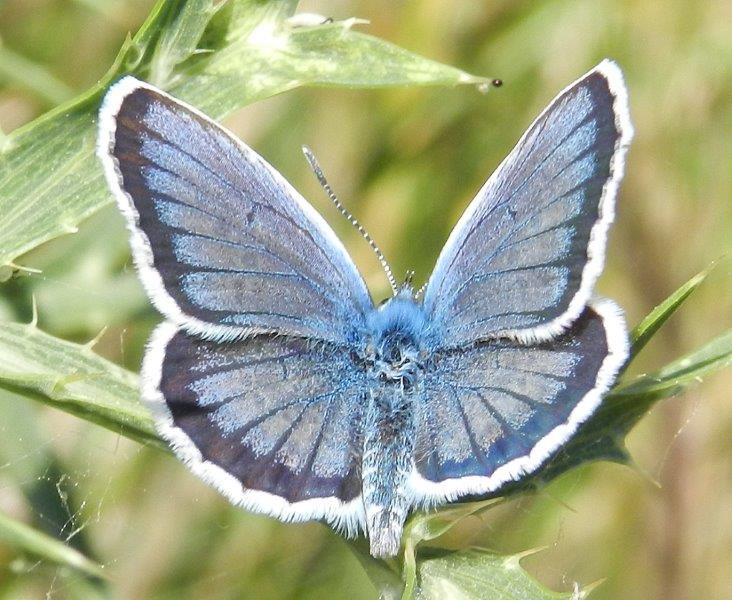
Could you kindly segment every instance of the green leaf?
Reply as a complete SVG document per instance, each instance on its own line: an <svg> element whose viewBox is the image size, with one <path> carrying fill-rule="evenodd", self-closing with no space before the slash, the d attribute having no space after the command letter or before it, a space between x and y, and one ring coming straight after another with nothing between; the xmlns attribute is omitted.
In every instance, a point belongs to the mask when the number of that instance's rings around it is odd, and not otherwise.
<svg viewBox="0 0 732 600"><path fill-rule="evenodd" d="M58 339L40 331L32 324L0 323L0 387L61 409L143 443L165 448L165 444L157 437L150 413L140 404L136 375L98 356L92 351L91 344L80 345Z"/></svg>
<svg viewBox="0 0 732 600"><path fill-rule="evenodd" d="M433 540L443 535L459 522L468 517L477 515L501 502L500 498L493 498L479 502L458 504L435 512L425 512L419 511L412 514L406 523L403 538L404 551L403 556L403 577L405 582L402 600L408 600L414 597L417 590L418 565L417 554L419 545L423 542Z"/></svg>
<svg viewBox="0 0 732 600"><path fill-rule="evenodd" d="M535 552L531 551L515 555L504 556L477 549L455 552L429 550L418 555L418 547L422 542L433 540L441 536L467 516L476 516L500 503L503 499L492 499L485 501L456 505L434 512L416 512L409 518L403 536L404 553L402 563L402 579L398 579L398 567L395 560L377 560L370 556L367 542L362 538L348 543L383 598L404 600L419 599L466 598L526 599L537 600L567 598L584 598L591 588L574 595L558 593L548 590L526 573L520 565L520 559Z"/></svg>
<svg viewBox="0 0 732 600"><path fill-rule="evenodd" d="M667 320L703 282L715 265L713 263L706 269L693 277L657 306L635 327L631 333L632 346L630 355L631 359L636 356Z"/></svg>
<svg viewBox="0 0 732 600"><path fill-rule="evenodd" d="M8 137L2 129L0 127L0 154L4 153L9 146L10 142Z"/></svg>
<svg viewBox="0 0 732 600"><path fill-rule="evenodd" d="M651 404L659 399L678 394L690 385L702 382L703 377L732 364L732 330L729 330L701 348L669 364L653 375L644 375L629 383L616 388L611 395L610 399L616 399L620 402L630 402Z"/></svg>
<svg viewBox="0 0 732 600"><path fill-rule="evenodd" d="M94 153L96 134L96 117L104 91L113 80L126 72L152 81L218 119L247 104L303 85L370 87L402 85L438 85L479 84L485 80L426 59L378 39L352 30L350 21L329 23L314 27L293 27L287 20L294 10L297 2L278 0L231 0L223 5L212 0L160 0L134 39L126 41L115 64L101 82L81 96L9 135L0 156L0 212L3 216L3 227L0 231L0 265L11 264L18 256L53 238L76 231L79 223L111 201Z"/></svg>
<svg viewBox="0 0 732 600"><path fill-rule="evenodd" d="M355 539L344 539L350 549L356 557L374 586L379 592L380 600L398 600L402 596L403 584L399 566L395 560L385 560L374 558L369 551L369 542L365 539L361 537Z"/></svg>
<svg viewBox="0 0 732 600"><path fill-rule="evenodd" d="M504 556L481 550L473 549L422 560L418 567L419 584L414 597L418 600L435 600L447 598L458 600L484 599L499 600L554 600L563 599L570 600L586 598L591 589L586 589L568 593L561 593L550 591L529 575L520 565L521 558L535 551L516 555Z"/></svg>
<svg viewBox="0 0 732 600"><path fill-rule="evenodd" d="M150 65L150 82L160 87L166 88L170 86L176 67L195 54L200 40L211 18L216 12L214 4L211 0L191 0L176 11L171 2L166 8L173 11L169 20L169 26L163 29L154 50Z"/></svg>
<svg viewBox="0 0 732 600"><path fill-rule="evenodd" d="M0 511L0 541L15 549L61 566L65 566L92 576L102 578L104 574L101 566L95 563L79 552L56 539L45 534L21 522L17 521Z"/></svg>

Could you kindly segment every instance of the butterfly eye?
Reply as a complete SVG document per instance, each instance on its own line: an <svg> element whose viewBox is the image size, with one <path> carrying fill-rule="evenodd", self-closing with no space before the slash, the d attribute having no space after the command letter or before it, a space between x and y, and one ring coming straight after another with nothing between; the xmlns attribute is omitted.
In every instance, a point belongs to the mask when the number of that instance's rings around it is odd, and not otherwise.
<svg viewBox="0 0 732 600"><path fill-rule="evenodd" d="M401 350L397 347L393 347L390 352L388 358L391 362L395 363L399 363L402 359L402 355Z"/></svg>

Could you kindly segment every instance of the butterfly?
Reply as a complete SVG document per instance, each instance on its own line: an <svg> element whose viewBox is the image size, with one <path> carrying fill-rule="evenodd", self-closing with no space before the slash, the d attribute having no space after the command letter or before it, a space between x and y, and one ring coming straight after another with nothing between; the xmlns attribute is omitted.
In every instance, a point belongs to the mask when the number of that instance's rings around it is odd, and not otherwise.
<svg viewBox="0 0 732 600"><path fill-rule="evenodd" d="M100 110L98 151L109 186L127 222L134 261L147 294L165 318L151 336L141 367L141 396L154 413L159 432L189 469L237 505L287 521L324 520L347 535L367 534L374 557L397 555L405 519L412 510L492 494L540 469L576 432L615 381L629 353L625 320L614 302L593 297L593 288L603 268L607 234L632 132L623 77L617 65L607 59L561 92L533 123L469 205L447 240L421 297L406 282L384 303L375 305L358 270L328 224L282 176L250 148L199 111L128 75L110 88Z"/></svg>

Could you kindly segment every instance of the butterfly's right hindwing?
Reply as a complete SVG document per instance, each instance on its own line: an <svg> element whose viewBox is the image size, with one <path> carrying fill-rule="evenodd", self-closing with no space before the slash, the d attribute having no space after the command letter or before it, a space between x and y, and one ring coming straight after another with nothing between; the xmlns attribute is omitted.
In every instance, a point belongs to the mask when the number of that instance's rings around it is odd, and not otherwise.
<svg viewBox="0 0 732 600"><path fill-rule="evenodd" d="M263 159L208 118L163 93L132 78L124 78L109 91L101 111L99 153L111 188L129 223L134 259L151 299L163 314L189 331L213 339L231 339L258 332L273 332L343 342L346 328L358 323L372 305L365 284L335 234L309 204Z"/></svg>

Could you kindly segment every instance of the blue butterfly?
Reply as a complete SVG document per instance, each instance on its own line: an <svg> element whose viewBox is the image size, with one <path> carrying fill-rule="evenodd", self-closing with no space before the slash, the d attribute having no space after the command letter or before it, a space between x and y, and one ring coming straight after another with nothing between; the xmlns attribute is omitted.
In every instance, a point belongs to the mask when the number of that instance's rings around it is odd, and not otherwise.
<svg viewBox="0 0 732 600"><path fill-rule="evenodd" d="M531 126L473 200L450 235L420 298L407 283L377 308L359 272L331 228L294 188L255 152L197 110L130 76L110 88L100 112L98 152L110 187L128 224L134 260L148 295L166 319L153 333L141 368L142 396L154 412L159 431L193 472L238 505L288 521L323 519L349 536L365 531L374 557L397 554L404 522L411 510L493 493L537 470L563 446L596 409L628 356L626 325L617 305L591 296L603 266L606 240L632 129L623 77L615 63L606 60L561 92Z"/></svg>

